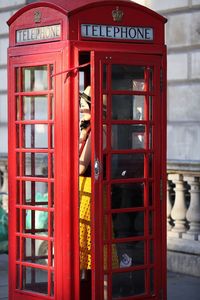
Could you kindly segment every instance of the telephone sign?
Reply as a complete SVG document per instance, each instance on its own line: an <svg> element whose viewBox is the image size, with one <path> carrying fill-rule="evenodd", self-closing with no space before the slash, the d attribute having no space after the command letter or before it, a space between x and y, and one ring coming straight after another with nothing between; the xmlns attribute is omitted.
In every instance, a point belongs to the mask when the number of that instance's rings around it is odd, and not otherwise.
<svg viewBox="0 0 200 300"><path fill-rule="evenodd" d="M115 26L107 25L87 24L81 24L81 33L82 37L101 38L115 39L119 39L124 40L122 39L131 40L135 40L152 41L153 39L153 29L151 28L135 27Z"/></svg>

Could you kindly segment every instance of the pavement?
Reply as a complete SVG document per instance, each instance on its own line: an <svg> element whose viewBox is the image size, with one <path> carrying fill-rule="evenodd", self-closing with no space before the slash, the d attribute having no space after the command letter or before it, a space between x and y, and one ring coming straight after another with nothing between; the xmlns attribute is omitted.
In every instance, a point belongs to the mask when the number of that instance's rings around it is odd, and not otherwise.
<svg viewBox="0 0 200 300"><path fill-rule="evenodd" d="M168 295L167 300L200 300L200 277L196 277L170 272L168 272L167 281L167 287ZM8 282L7 278L8 272L8 256L5 254L1 254L0 257L0 300L8 300Z"/></svg>

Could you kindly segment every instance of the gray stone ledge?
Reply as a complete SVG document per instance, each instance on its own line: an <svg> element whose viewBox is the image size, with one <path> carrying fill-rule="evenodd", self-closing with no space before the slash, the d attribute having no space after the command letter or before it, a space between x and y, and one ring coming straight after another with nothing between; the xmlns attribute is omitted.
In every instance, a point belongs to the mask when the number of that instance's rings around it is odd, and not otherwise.
<svg viewBox="0 0 200 300"><path fill-rule="evenodd" d="M179 161L169 161L168 159L167 164L167 173L176 173L180 174L180 173L184 175L186 174L190 175L189 174L197 176L200 176L200 162L198 161Z"/></svg>
<svg viewBox="0 0 200 300"><path fill-rule="evenodd" d="M195 255L199 256L199 261L200 259L200 241L195 241L189 240L191 241L185 240L182 238L177 239L179 238L168 237L167 240L167 247L168 251L176 252L184 254Z"/></svg>
<svg viewBox="0 0 200 300"><path fill-rule="evenodd" d="M182 253L180 253L172 251L168 250L170 251L167 251L167 269L170 271L178 273L191 275L194 276L200 277L200 256L198 255L194 255Z"/></svg>

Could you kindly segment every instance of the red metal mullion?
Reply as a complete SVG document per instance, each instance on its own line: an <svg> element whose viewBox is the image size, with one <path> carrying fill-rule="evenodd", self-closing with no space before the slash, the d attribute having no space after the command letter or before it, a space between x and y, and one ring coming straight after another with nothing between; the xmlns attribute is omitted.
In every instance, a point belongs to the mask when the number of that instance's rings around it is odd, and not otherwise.
<svg viewBox="0 0 200 300"><path fill-rule="evenodd" d="M48 238L47 236L43 236L39 235L37 236L32 234L26 233L16 233L16 236L19 237L27 238L32 239L37 239L43 241L43 240L46 241L51 240L49 241L54 241L54 240L53 236L52 238Z"/></svg>
<svg viewBox="0 0 200 300"><path fill-rule="evenodd" d="M45 183L52 182L53 184L54 180L52 177L49 181L46 177L39 177L23 176L17 176L16 179L19 180L23 180L24 182L27 181L32 181L43 182L47 182ZM23 152L22 154L24 154Z"/></svg>
<svg viewBox="0 0 200 300"><path fill-rule="evenodd" d="M112 105L112 99L111 82L112 78L111 77L111 63L109 62L107 66L107 87L108 91L107 98L107 114L106 118L107 126L107 176L109 184L108 183L109 198L108 207L111 208L111 200L110 195L111 187L110 183L111 177L111 150L112 152L111 144L112 136L111 129L111 125ZM107 257L108 265L107 263L108 269L108 286L107 291L108 295L108 299L112 299L112 215L110 212L108 215L107 213L108 232Z"/></svg>
<svg viewBox="0 0 200 300"><path fill-rule="evenodd" d="M23 267L29 267L34 269L38 269L48 271L48 266L43 265L39 264L37 264L29 262L24 262L20 263L22 264ZM50 270L53 271L53 269L51 266ZM16 261L17 265L20 264L18 261L17 263Z"/></svg>
<svg viewBox="0 0 200 300"><path fill-rule="evenodd" d="M50 92L53 92L53 90L46 90L44 91L31 91L15 92L14 95L17 96L23 96L21 97L25 96L29 97L36 96L42 96L46 95Z"/></svg>
<svg viewBox="0 0 200 300"><path fill-rule="evenodd" d="M48 151L48 148L33 149L29 148L24 148L20 149L16 149L16 152L27 153L45 153L49 152L50 153L54 153L54 150L53 149Z"/></svg>
<svg viewBox="0 0 200 300"><path fill-rule="evenodd" d="M55 122L52 120L23 120L21 121L15 121L15 124L32 125L43 124L45 125L45 124L49 125L47 124L52 124Z"/></svg>
<svg viewBox="0 0 200 300"><path fill-rule="evenodd" d="M144 96L150 94L150 95L154 95L154 93L150 91L148 93L147 89L146 91L135 91L119 90L112 90L112 94L115 95L127 95Z"/></svg>
<svg viewBox="0 0 200 300"><path fill-rule="evenodd" d="M52 208L44 207L29 205L23 205L23 209L25 209L35 211L35 210L40 211L48 212L48 211L52 212L55 210ZM17 209L18 208L22 207L20 205L16 205Z"/></svg>

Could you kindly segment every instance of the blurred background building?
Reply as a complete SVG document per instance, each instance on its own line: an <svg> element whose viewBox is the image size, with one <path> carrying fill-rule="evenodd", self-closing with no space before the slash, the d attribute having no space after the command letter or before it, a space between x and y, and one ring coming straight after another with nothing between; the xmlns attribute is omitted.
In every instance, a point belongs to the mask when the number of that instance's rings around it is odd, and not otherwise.
<svg viewBox="0 0 200 300"><path fill-rule="evenodd" d="M168 244L168 269L174 271L200 276L200 0L136 0L134 1L156 11L168 19L166 26L166 42L168 49L168 115L167 138L167 170L168 174L167 203L167 222ZM7 20L20 8L29 3L37 1L14 0L0 1L0 194L3 205L3 209L7 212L7 152L8 148L7 141L7 61L8 31Z"/></svg>

